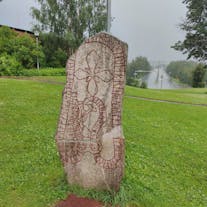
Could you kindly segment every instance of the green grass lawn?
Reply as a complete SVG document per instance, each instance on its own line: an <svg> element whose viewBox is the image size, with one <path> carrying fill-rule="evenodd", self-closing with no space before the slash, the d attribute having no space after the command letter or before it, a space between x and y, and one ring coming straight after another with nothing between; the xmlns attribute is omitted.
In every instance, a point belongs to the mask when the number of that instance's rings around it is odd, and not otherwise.
<svg viewBox="0 0 207 207"><path fill-rule="evenodd" d="M157 90L149 89L145 90L138 88L127 86L125 90L125 95L128 96L137 96L147 98L159 99L164 100L175 101L187 103L200 104L207 104L207 88L202 88L198 89L192 88L179 89L169 90ZM65 83L67 77L63 76L37 76L35 77L29 77L32 79L39 80L59 82Z"/></svg>
<svg viewBox="0 0 207 207"><path fill-rule="evenodd" d="M193 88L180 89L168 90L161 90L147 89L145 90L138 88L127 86L125 92L126 95L131 96L138 96L147 98L151 98L165 100L182 102L186 103L201 104L207 104L207 88L201 88L197 89Z"/></svg>
<svg viewBox="0 0 207 207"><path fill-rule="evenodd" d="M66 81L66 76L38 76L26 77L26 76L23 78L34 80L35 80L39 81L37 80L42 81L49 81L60 82L65 83Z"/></svg>
<svg viewBox="0 0 207 207"><path fill-rule="evenodd" d="M127 97L124 99L123 122L124 132L126 139L126 154L125 175L119 192L115 195L105 192L98 192L91 190L85 190L67 184L57 151L54 139L60 107L63 86L23 80L0 79L0 207L42 207L51 206L59 199L63 199L70 193L74 193L80 196L85 196L108 202L125 206L136 207L207 207L207 201L207 107L176 105L165 103L160 103L138 100ZM205 89L201 90L190 89L169 91L149 90L143 90L126 87L126 95L143 96L171 99L180 94L180 98L185 101L188 93L192 102L207 103Z"/></svg>

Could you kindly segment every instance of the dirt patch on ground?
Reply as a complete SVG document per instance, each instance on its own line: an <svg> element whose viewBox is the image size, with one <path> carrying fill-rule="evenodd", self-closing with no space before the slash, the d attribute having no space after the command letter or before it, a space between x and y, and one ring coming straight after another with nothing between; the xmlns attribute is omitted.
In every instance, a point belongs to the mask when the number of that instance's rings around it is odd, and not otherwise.
<svg viewBox="0 0 207 207"><path fill-rule="evenodd" d="M102 203L95 200L84 198L78 197L72 194L68 196L66 200L60 201L54 206L57 207L103 207L106 206Z"/></svg>

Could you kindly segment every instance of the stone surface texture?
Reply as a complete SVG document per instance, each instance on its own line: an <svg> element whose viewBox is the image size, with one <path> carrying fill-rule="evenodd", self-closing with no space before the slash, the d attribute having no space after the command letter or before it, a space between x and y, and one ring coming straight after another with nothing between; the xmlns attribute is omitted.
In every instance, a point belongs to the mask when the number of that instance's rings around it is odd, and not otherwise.
<svg viewBox="0 0 207 207"><path fill-rule="evenodd" d="M86 40L79 48L74 55L70 57L67 63L67 80L65 88L63 92L63 100L56 137L56 142L65 171L67 175L68 182L71 184L77 184L86 188L113 190L118 191L123 174L124 166L124 138L121 123L122 101L124 90L127 59L127 44L106 33L102 32Z"/></svg>

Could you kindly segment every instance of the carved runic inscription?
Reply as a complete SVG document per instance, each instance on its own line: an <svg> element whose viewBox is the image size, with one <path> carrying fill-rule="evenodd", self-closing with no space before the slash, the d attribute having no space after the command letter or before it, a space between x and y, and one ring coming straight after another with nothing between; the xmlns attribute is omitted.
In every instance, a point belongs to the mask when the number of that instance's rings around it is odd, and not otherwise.
<svg viewBox="0 0 207 207"><path fill-rule="evenodd" d="M65 88L63 92L63 100L56 137L57 144L60 155L69 183L74 184L78 184L87 188L92 188L114 190L118 190L123 173L124 165L124 137L122 131L121 121L122 101L124 89L127 58L127 45L116 38L106 33L100 33L88 39L83 43L72 57L70 57L67 63L67 80Z"/></svg>

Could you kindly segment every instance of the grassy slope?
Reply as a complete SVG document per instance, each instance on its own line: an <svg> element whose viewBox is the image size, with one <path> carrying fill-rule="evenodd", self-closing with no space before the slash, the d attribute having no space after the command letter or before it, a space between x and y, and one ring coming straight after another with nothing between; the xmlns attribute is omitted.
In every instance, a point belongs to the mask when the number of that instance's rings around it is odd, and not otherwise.
<svg viewBox="0 0 207 207"><path fill-rule="evenodd" d="M63 86L26 81L0 79L0 166L0 206L3 207L43 207L47 206L60 198L64 198L69 192L73 192L79 195L92 197L100 200L122 204L126 203L130 204L134 203L140 206L152 207L153 206L175 207L179 206L186 207L203 207L207 206L207 182L206 178L207 166L207 141L206 137L207 131L207 109L203 107L177 105L173 105L165 103L156 103L132 99L125 97L124 104L123 123L126 140L126 169L125 176L122 183L120 192L115 196L105 192L85 191L76 187L67 186L55 146L54 137L61 100L61 93ZM131 93L140 92L140 90L134 90L128 87L126 93ZM152 94L154 90L150 90Z"/></svg>
<svg viewBox="0 0 207 207"><path fill-rule="evenodd" d="M187 103L202 104L207 104L207 88L196 89L190 88L186 89L166 90L157 90L149 89L145 90L138 88L127 86L125 91L126 95L131 96L138 96L142 97L158 99L165 100L183 102Z"/></svg>
<svg viewBox="0 0 207 207"><path fill-rule="evenodd" d="M191 103L198 104L207 104L207 88L196 89L190 88L183 89L167 90L155 90L151 89L145 90L138 88L127 86L125 90L125 95L130 96L138 96L147 98L151 98L165 100L175 101ZM44 76L40 77L30 77L37 80L43 80L47 81L48 80L50 81L65 82L66 78L65 76Z"/></svg>

